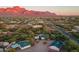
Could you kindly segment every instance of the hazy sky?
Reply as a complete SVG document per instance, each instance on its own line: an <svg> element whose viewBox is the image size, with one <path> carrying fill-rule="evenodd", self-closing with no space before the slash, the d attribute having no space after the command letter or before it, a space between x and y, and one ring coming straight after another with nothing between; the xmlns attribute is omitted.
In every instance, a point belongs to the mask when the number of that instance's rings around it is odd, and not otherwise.
<svg viewBox="0 0 79 59"><path fill-rule="evenodd" d="M29 10L44 11L48 11L53 12L59 15L79 15L79 7L77 6L23 6L24 7ZM22 7L22 6L21 6L21 7Z"/></svg>

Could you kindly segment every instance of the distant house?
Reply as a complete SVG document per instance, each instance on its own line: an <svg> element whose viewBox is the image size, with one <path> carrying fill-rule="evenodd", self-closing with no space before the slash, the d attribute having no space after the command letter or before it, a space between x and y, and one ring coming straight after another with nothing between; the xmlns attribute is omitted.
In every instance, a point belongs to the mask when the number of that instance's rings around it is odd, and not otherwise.
<svg viewBox="0 0 79 59"><path fill-rule="evenodd" d="M17 23L17 21L10 21L10 23Z"/></svg>
<svg viewBox="0 0 79 59"><path fill-rule="evenodd" d="M43 24L44 22L43 21L39 21L39 23Z"/></svg>
<svg viewBox="0 0 79 59"><path fill-rule="evenodd" d="M34 25L31 27L36 28L42 28L44 26L40 25Z"/></svg>
<svg viewBox="0 0 79 59"><path fill-rule="evenodd" d="M31 43L24 41L20 41L16 43L11 46L13 48L19 48L23 50L24 49L31 47Z"/></svg>
<svg viewBox="0 0 79 59"><path fill-rule="evenodd" d="M77 32L77 30L76 29L72 29L72 32Z"/></svg>
<svg viewBox="0 0 79 59"><path fill-rule="evenodd" d="M75 28L78 32L79 30L79 26L75 26Z"/></svg>
<svg viewBox="0 0 79 59"><path fill-rule="evenodd" d="M2 21L0 21L0 23L5 23Z"/></svg>
<svg viewBox="0 0 79 59"><path fill-rule="evenodd" d="M15 28L16 25L6 25L6 29L10 29Z"/></svg>
<svg viewBox="0 0 79 59"><path fill-rule="evenodd" d="M74 29L71 30L74 32L79 32L79 26L74 26Z"/></svg>

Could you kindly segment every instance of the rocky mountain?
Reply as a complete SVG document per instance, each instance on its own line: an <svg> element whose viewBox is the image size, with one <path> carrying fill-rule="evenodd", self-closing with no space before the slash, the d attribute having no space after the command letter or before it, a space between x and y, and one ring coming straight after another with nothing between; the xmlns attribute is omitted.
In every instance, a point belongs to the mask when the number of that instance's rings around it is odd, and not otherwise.
<svg viewBox="0 0 79 59"><path fill-rule="evenodd" d="M44 11L39 11L27 10L24 8L17 6L13 6L15 7L5 8L0 8L0 16L45 16L43 17L50 16L56 16L56 14L55 13L47 12L49 11L42 12Z"/></svg>

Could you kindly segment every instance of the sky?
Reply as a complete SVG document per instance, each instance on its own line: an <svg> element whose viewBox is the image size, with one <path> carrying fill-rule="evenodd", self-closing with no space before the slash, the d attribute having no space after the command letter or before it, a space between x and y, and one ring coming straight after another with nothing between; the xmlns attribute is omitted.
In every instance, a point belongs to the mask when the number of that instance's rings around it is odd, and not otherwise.
<svg viewBox="0 0 79 59"><path fill-rule="evenodd" d="M56 13L58 15L79 15L79 6L20 6L27 9L28 10L43 11L48 11L54 13ZM1 7L6 8L11 6L4 6L6 7L1 6L3 7L0 6L1 8L3 8Z"/></svg>

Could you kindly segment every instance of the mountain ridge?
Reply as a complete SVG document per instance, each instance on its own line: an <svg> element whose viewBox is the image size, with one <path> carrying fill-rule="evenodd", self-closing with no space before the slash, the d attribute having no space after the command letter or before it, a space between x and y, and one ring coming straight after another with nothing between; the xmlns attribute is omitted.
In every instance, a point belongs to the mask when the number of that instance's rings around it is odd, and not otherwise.
<svg viewBox="0 0 79 59"><path fill-rule="evenodd" d="M40 11L28 10L19 6L13 6L15 7L10 8L12 7L4 8L0 8L0 16L45 16L43 17L50 16L56 16L56 14L54 13L52 13L48 11Z"/></svg>

